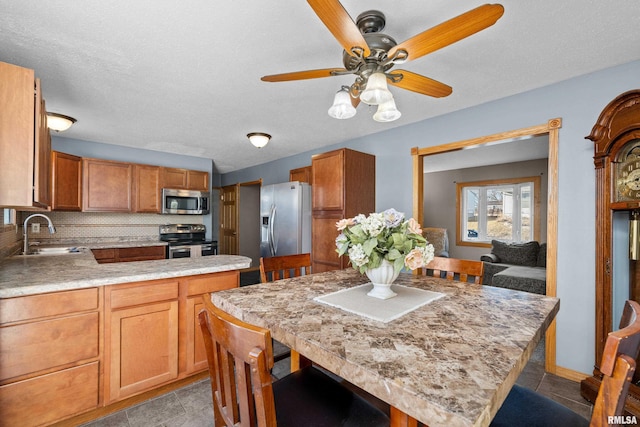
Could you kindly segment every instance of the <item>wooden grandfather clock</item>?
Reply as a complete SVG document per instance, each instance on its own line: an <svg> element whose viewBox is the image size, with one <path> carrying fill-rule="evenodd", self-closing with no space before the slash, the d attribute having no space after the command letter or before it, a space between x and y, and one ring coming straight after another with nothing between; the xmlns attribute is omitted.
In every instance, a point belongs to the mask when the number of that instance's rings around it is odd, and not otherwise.
<svg viewBox="0 0 640 427"><path fill-rule="evenodd" d="M629 272L629 299L640 301L640 260L631 259L627 254L613 256L613 217L627 212L630 220L638 221L640 213L640 89L624 92L607 105L600 115L590 135L586 137L595 143L594 158L596 174L596 310L595 322L596 340L595 346L596 364L593 376L581 381L581 394L589 401L594 402L599 388L601 375L598 368L600 364L607 335L610 331L618 329L619 319L613 319L613 268L615 263L616 271L628 264ZM640 416L640 389L638 381L640 377L640 371L636 371L625 408L631 414Z"/></svg>

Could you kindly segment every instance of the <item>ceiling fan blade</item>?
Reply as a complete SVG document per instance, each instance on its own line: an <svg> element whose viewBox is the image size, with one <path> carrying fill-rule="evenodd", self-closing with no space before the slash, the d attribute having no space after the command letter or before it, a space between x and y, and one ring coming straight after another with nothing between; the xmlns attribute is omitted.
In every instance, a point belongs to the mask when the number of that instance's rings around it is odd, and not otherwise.
<svg viewBox="0 0 640 427"><path fill-rule="evenodd" d="M439 98L449 96L452 92L452 88L445 84L421 75L404 70L395 70L390 74L395 75L400 73L403 77L399 82L395 83L391 80L388 80L388 83L398 87L418 93Z"/></svg>
<svg viewBox="0 0 640 427"><path fill-rule="evenodd" d="M504 14L504 7L499 4L485 4L444 22L421 33L397 45L389 50L388 56L392 58L398 50L405 50L408 54L407 60L414 60L418 58L461 40L493 25Z"/></svg>
<svg viewBox="0 0 640 427"><path fill-rule="evenodd" d="M352 56L356 55L352 52L352 48L357 47L362 49L364 58L370 55L370 51L366 41L355 23L351 17L338 0L307 0L309 4L321 20L337 40L346 52Z"/></svg>
<svg viewBox="0 0 640 427"><path fill-rule="evenodd" d="M299 80L311 79L329 77L334 76L333 72L337 72L342 73L349 72L343 68L327 68L328 69L305 70L307 71L292 72L265 76L261 77L261 81L272 82L277 82Z"/></svg>

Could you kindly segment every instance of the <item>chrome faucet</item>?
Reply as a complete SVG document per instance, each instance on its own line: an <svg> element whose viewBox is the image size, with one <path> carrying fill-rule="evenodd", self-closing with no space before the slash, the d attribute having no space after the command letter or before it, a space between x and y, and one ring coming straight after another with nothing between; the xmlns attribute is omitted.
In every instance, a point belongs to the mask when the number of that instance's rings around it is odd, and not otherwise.
<svg viewBox="0 0 640 427"><path fill-rule="evenodd" d="M56 230L50 218L43 214L37 213L31 215L26 218L23 224L23 254L25 255L29 254L28 233L27 223L31 218L38 217L42 217L48 220L48 227L50 234L55 234Z"/></svg>

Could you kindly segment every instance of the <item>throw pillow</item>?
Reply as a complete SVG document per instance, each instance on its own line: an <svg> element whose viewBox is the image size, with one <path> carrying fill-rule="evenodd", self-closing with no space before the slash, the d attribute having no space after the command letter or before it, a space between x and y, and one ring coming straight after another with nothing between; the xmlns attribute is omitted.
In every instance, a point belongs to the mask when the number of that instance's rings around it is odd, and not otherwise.
<svg viewBox="0 0 640 427"><path fill-rule="evenodd" d="M546 269L546 261L547 247L547 243L541 243L540 246L537 259L537 264L535 264L539 267L545 267Z"/></svg>
<svg viewBox="0 0 640 427"><path fill-rule="evenodd" d="M536 266L537 264L539 248L539 244L537 241L533 241L524 243L506 243L492 239L492 252L499 257L502 263L527 266Z"/></svg>

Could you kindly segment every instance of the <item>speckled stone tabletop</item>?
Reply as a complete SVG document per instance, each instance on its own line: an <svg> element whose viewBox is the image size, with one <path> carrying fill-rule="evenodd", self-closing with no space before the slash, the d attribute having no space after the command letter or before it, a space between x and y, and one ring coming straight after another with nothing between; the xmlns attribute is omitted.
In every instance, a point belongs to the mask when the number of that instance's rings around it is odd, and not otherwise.
<svg viewBox="0 0 640 427"><path fill-rule="evenodd" d="M202 257L103 264L98 264L90 250L85 247L77 253L58 255L37 255L15 256L3 259L0 263L0 298L6 298L107 285L212 273L247 268L251 266L251 258L235 255L218 255Z"/></svg>
<svg viewBox="0 0 640 427"><path fill-rule="evenodd" d="M315 297L368 282L367 278L352 269L347 269L213 293L214 304L242 320L270 329L273 337L324 367L431 427L446 426L484 426L489 424L559 309L559 299L530 293L401 273L395 283L442 293L446 295L389 323L379 322L313 301Z"/></svg>

